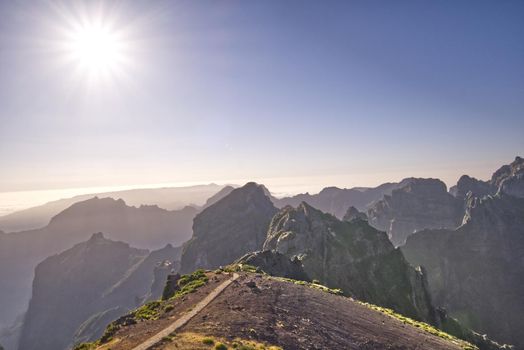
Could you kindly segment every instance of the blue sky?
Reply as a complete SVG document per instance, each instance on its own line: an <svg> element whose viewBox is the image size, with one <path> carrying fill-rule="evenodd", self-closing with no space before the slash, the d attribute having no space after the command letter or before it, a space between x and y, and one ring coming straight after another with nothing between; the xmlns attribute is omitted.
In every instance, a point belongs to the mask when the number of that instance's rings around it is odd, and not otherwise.
<svg viewBox="0 0 524 350"><path fill-rule="evenodd" d="M464 173L483 178L524 151L524 1L378 1L162 1L78 2L0 3L0 191L35 190L59 188L188 182L222 182L254 179L283 189L301 184L300 190L316 190L323 186L373 185L410 176L439 177L451 185ZM128 44L129 66L120 67L118 76L94 83L77 71L73 63L64 63L55 47L70 22L98 16L113 23Z"/></svg>

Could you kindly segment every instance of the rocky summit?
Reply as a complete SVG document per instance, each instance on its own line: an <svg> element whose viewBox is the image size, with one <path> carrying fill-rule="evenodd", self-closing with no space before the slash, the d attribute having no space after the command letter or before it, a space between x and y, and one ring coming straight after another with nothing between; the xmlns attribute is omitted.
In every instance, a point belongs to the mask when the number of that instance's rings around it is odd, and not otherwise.
<svg viewBox="0 0 524 350"><path fill-rule="evenodd" d="M92 340L101 336L107 324L114 319L139 306L147 300L159 298L167 275L170 271L164 271L160 288L154 289L154 273L166 259L171 260L176 257L178 249L169 246L151 253L146 250L133 248L126 243L108 240L99 232L93 235L88 241L78 244L62 253L49 257L36 267L32 296L23 324L19 350L60 350L70 348L75 342Z"/></svg>
<svg viewBox="0 0 524 350"><path fill-rule="evenodd" d="M416 270L406 262L401 252L393 246L384 232L378 231L362 220L356 220L351 222L341 221L329 214L324 213L303 202L296 208L288 206L280 211L272 220L264 246L264 250L274 250L292 259L298 259L302 264L304 270L309 277L332 288L339 288L348 295L383 306L391 308L406 315L431 322L435 321L433 311L422 273Z"/></svg>
<svg viewBox="0 0 524 350"><path fill-rule="evenodd" d="M231 263L248 252L260 250L265 240L270 221L277 210L266 194L263 186L251 182L240 188L234 189L226 196L204 210L195 217L193 224L193 236L184 246L181 261L181 272L190 272L198 268L214 268Z"/></svg>
<svg viewBox="0 0 524 350"><path fill-rule="evenodd" d="M524 349L522 334L524 327L524 319L521 314L524 308L524 199L500 193L480 199L469 194L464 224L455 230L428 230L419 232L409 237L402 249L407 259L413 264L424 266L427 271L428 283L436 305L444 306L451 316L455 317L467 326L479 332L488 334L497 341L516 345L518 349Z"/></svg>
<svg viewBox="0 0 524 350"><path fill-rule="evenodd" d="M292 260L286 256L274 250L266 250L246 254L246 255L236 261L237 264L245 264L256 267L262 271L270 275L293 279L296 280L306 281L310 280L306 273L304 271L301 262L296 258Z"/></svg>
<svg viewBox="0 0 524 350"><path fill-rule="evenodd" d="M366 220L367 222L367 216L365 213L361 212L357 209L354 207L352 206L348 208L348 209L343 217L343 220L345 221L362 220Z"/></svg>
<svg viewBox="0 0 524 350"><path fill-rule="evenodd" d="M396 246L404 244L406 238L414 232L424 229L447 228L455 228L461 223L463 212L462 201L449 194L445 184L437 179L427 179L413 178L406 182L405 186L392 191L391 195L386 195L368 210L369 223L376 228L387 232L392 243Z"/></svg>

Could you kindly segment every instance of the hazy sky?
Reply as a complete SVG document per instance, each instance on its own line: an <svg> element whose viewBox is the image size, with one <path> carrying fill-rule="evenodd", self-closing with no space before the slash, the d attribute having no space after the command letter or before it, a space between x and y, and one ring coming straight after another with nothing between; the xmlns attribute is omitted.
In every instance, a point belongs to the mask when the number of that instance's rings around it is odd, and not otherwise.
<svg viewBox="0 0 524 350"><path fill-rule="evenodd" d="M0 2L0 191L163 183L255 180L290 188L316 189L323 185L372 185L409 176L440 177L451 186L463 172L485 179L500 165L512 161L517 154L524 155L524 1L388 1L144 1L97 2L91 1ZM76 28L97 23L107 26L116 37L120 58L102 73L90 71L65 53L74 41Z"/></svg>

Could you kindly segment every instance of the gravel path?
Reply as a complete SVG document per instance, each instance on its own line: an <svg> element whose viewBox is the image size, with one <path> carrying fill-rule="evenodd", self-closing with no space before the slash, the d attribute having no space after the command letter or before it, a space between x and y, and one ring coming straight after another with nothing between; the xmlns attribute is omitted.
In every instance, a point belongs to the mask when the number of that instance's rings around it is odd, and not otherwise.
<svg viewBox="0 0 524 350"><path fill-rule="evenodd" d="M240 276L235 272L232 277L217 287L208 295L201 301L190 311L179 318L169 326L158 333L132 349L133 350L146 350L161 341L163 338L168 336L184 325L188 322L201 311L231 284L235 280Z"/></svg>

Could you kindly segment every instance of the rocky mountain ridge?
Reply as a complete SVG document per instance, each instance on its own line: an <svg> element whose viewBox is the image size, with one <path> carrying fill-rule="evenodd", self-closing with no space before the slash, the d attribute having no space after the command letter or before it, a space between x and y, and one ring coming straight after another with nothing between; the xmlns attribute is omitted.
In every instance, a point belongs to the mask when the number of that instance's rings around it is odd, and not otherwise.
<svg viewBox="0 0 524 350"><path fill-rule="evenodd" d="M76 342L93 340L101 336L107 324L118 317L141 305L148 300L154 300L160 297L167 274L171 273L170 264L166 264L169 269L163 268L162 288L152 288L154 275L165 261L174 261L180 253L180 249L169 246L153 252L141 249L132 248L126 243L109 240L100 233L94 235L87 241L79 244L57 255L51 256L38 265L35 272L32 297L25 317L18 350L49 350L66 349Z"/></svg>
<svg viewBox="0 0 524 350"><path fill-rule="evenodd" d="M516 345L518 349L524 349L524 342L521 331L524 327L521 310L524 310L524 260L524 199L499 192L497 195L480 198L469 195L463 225L454 230L425 230L410 236L402 250L407 258L412 264L424 266L427 272L429 287L436 304L445 307L451 316L458 319L467 326L479 332L488 334L497 341Z"/></svg>

